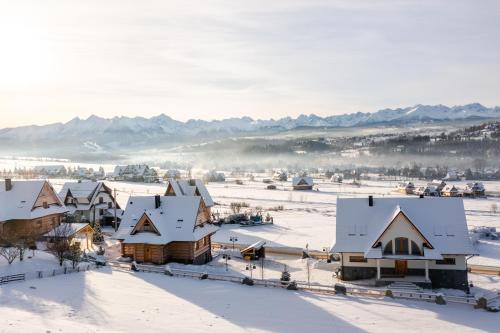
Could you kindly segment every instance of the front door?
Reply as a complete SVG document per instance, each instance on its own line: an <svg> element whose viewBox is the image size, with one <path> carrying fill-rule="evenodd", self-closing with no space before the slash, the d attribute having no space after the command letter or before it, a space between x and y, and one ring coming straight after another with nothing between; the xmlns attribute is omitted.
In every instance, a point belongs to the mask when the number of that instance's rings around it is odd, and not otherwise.
<svg viewBox="0 0 500 333"><path fill-rule="evenodd" d="M401 275L403 276L407 274L407 261L405 260L395 260L395 275Z"/></svg>
<svg viewBox="0 0 500 333"><path fill-rule="evenodd" d="M151 248L149 246L145 245L144 252L144 261L146 262L150 262L152 261Z"/></svg>

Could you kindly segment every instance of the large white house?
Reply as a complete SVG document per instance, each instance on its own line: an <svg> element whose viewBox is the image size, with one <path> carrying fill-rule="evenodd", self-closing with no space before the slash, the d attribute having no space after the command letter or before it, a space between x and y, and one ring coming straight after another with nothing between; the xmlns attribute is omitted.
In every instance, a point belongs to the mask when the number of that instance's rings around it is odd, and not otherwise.
<svg viewBox="0 0 500 333"><path fill-rule="evenodd" d="M340 254L341 278L346 281L375 278L377 283L381 285L400 280L408 280L427 287L467 289L468 283L466 264L467 257L476 253L469 238L462 198L375 198L371 196L367 198L341 198L337 199L336 239L331 251Z"/></svg>
<svg viewBox="0 0 500 333"><path fill-rule="evenodd" d="M98 222L102 225L112 225L114 221L115 207L115 203L111 189L102 182L82 181L78 182L66 182L60 192L59 196L66 206L70 214L74 216L80 221ZM118 204L116 204L118 223L122 212Z"/></svg>

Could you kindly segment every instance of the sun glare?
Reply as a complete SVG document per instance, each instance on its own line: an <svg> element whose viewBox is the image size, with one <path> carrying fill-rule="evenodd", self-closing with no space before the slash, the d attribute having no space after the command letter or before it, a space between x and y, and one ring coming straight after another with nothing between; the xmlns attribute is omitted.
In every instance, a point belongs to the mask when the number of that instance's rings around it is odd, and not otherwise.
<svg viewBox="0 0 500 333"><path fill-rule="evenodd" d="M0 86L11 89L14 88L36 86L44 84L49 81L54 62L50 46L45 34L34 26L29 24L29 22L21 22L17 21L13 18L4 18L0 22Z"/></svg>

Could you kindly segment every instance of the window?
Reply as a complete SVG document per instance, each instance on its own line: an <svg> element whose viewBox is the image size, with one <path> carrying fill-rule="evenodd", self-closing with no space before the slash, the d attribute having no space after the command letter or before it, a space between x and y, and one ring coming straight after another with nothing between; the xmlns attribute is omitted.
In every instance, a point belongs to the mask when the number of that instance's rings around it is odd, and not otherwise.
<svg viewBox="0 0 500 333"><path fill-rule="evenodd" d="M399 237L395 239L395 251L397 255L407 255L409 254L408 247L408 238L403 237Z"/></svg>
<svg viewBox="0 0 500 333"><path fill-rule="evenodd" d="M103 197L99 197L99 202L101 205L104 201L104 198Z"/></svg>
<svg viewBox="0 0 500 333"><path fill-rule="evenodd" d="M208 243L208 237L204 237L203 240L203 246L206 246Z"/></svg>
<svg viewBox="0 0 500 333"><path fill-rule="evenodd" d="M411 241L411 254L414 255L421 256L422 254L418 245L413 241Z"/></svg>
<svg viewBox="0 0 500 333"><path fill-rule="evenodd" d="M455 265L456 261L455 262L455 258L445 258L442 260L436 260L436 264L439 265Z"/></svg>
<svg viewBox="0 0 500 333"><path fill-rule="evenodd" d="M198 250L199 248L199 242L197 242L199 241L195 242L195 250Z"/></svg>
<svg viewBox="0 0 500 333"><path fill-rule="evenodd" d="M48 204L45 200L43 203L43 208L46 209L48 208Z"/></svg>
<svg viewBox="0 0 500 333"><path fill-rule="evenodd" d="M393 253L392 240L391 240L385 245L384 249L383 254L388 255L392 255Z"/></svg>
<svg viewBox="0 0 500 333"><path fill-rule="evenodd" d="M103 209L99 209L99 215L102 215L100 216L104 215L104 210Z"/></svg>
<svg viewBox="0 0 500 333"><path fill-rule="evenodd" d="M153 227L147 219L145 222L144 220L143 227L143 231L152 231L150 232L154 231Z"/></svg>
<svg viewBox="0 0 500 333"><path fill-rule="evenodd" d="M108 202L108 209L111 209L112 207L112 202Z"/></svg>
<svg viewBox="0 0 500 333"><path fill-rule="evenodd" d="M367 262L367 259L362 256L350 256L349 259L350 262L365 263Z"/></svg>

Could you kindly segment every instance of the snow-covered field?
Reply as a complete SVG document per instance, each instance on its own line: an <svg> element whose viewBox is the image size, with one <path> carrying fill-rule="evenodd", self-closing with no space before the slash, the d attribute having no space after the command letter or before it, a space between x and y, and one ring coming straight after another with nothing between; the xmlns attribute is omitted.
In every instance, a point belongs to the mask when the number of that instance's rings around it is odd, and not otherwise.
<svg viewBox="0 0 500 333"><path fill-rule="evenodd" d="M497 332L499 319L498 314L474 309L470 306L449 304L444 306L431 303L399 300L330 296L268 288L243 286L232 283L169 277L152 273L135 273L106 268L101 270L6 285L0 288L0 332L204 332L396 332L454 331L459 332Z"/></svg>

